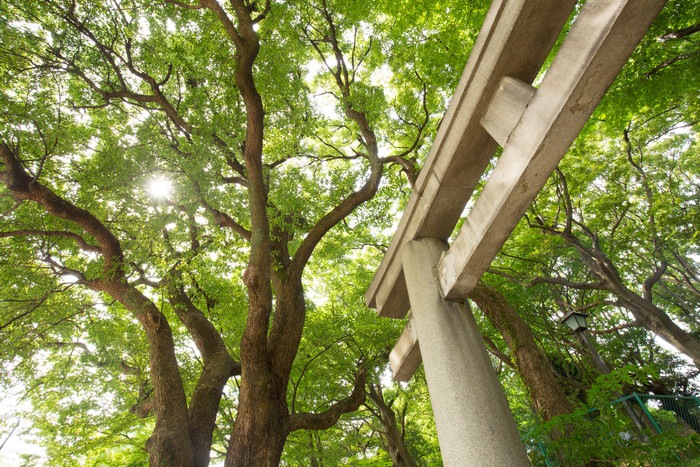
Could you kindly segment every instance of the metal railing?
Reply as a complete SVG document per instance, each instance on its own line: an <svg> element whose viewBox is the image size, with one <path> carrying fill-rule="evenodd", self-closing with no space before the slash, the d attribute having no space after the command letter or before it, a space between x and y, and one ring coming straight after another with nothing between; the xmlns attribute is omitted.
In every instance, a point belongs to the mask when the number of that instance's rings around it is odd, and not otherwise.
<svg viewBox="0 0 700 467"><path fill-rule="evenodd" d="M553 430L554 434L536 428L522 438L534 465L540 465L549 467L585 464L589 461L624 463L632 459L649 459L648 465L679 465L700 466L700 399L693 397L654 395L634 393L615 400L602 407L576 412L570 416L564 416ZM634 421L629 414L630 407L634 412Z"/></svg>

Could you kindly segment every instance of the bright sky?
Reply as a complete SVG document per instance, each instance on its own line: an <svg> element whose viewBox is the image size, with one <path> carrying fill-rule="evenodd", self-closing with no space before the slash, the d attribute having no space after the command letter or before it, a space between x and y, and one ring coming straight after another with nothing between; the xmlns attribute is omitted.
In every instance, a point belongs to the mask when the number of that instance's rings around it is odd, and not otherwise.
<svg viewBox="0 0 700 467"><path fill-rule="evenodd" d="M23 430L30 428L28 422L14 417L18 410L19 394L4 393L0 402L0 445L3 445L0 455L0 467L14 467L21 464L21 454L43 454L44 451L42 447L32 444L26 437L22 435ZM12 429L16 424L19 420L19 426L11 433ZM36 466L46 465L42 462Z"/></svg>

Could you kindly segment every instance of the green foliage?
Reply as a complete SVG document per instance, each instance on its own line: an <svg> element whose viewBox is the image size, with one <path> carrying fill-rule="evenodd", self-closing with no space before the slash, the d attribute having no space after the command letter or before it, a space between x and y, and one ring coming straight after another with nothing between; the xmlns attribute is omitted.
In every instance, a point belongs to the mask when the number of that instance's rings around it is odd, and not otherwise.
<svg viewBox="0 0 700 467"><path fill-rule="evenodd" d="M531 431L526 438L533 448L531 452L539 464L544 465L544 454L534 447L540 442L549 460L562 465L588 465L592 462L616 465L693 465L692 460L700 456L700 435L682 426L671 411L651 410L650 414L654 421L648 419L634 399L627 399L629 405L643 422L644 428L641 434L618 399L621 388L644 376L643 368L626 367L598 377L587 393L589 403L580 406L570 414L559 416ZM664 417L671 422L659 435L653 427L653 423L659 424Z"/></svg>
<svg viewBox="0 0 700 467"><path fill-rule="evenodd" d="M251 226L245 168L240 165L247 125L246 108L234 79L237 53L216 16L209 11L131 0L116 2L25 2L10 0L0 12L0 79L6 84L0 91L0 139L17 149L27 171L48 188L101 221L121 243L126 278L164 314L171 326L182 384L191 398L203 365L192 337L168 302L169 287L179 286L221 335L230 354L237 359L248 310L248 295L241 281L251 247L239 232ZM291 257L315 224L364 183L370 166L358 140L359 124L345 115L347 103L365 115L379 142L382 158L399 154L417 169L457 80L486 9L486 2L358 2L340 1L275 4L257 30L261 45L253 72L265 109L263 163L273 241L285 240ZM136 417L153 389L149 374L149 347L135 317L107 295L84 286L103 275L103 255L75 242L76 234L91 246L99 242L73 223L48 214L34 203L18 203L4 184L0 189L1 232L35 230L37 234L0 238L0 273L7 286L0 288L1 386L25 391L32 408L24 414L55 465L138 465L147 457L143 447L154 426L154 416ZM290 378L289 404L293 411L319 411L349 394L358 362L368 366L370 381L378 381L402 324L381 319L364 307L362 296L377 265L398 211L408 198L407 178L389 163L376 197L356 209L322 239L303 274L308 311L300 351ZM287 449L290 464L305 457L310 443L328 466L349 458L354 465L379 465L388 460L368 415L362 414L325 433L292 435ZM225 390L214 435L214 450L224 452L238 406L238 380L232 377ZM342 95L333 76L333 54L325 37L333 33L353 71L347 95ZM168 179L174 188L171 195L155 199L147 190L154 178ZM223 228L216 213L224 213L239 224L239 231ZM415 434L412 442L430 446L429 462L436 457L435 443ZM421 432L426 419L422 417L406 433ZM335 31L331 31L320 5L332 16ZM61 236L44 236L45 231L63 232Z"/></svg>
<svg viewBox="0 0 700 467"><path fill-rule="evenodd" d="M19 149L25 169L39 182L104 223L120 242L127 279L163 313L172 327L176 356L188 401L202 372L203 362L192 337L168 301L168 286L179 286L220 334L230 354L238 360L248 309L248 295L242 280L251 248L240 231L252 228L246 172L240 165L247 128L246 109L235 80L236 51L213 13L160 2L124 1L65 2L5 0L0 11L0 140ZM285 240L292 257L313 227L367 180L370 165L357 122L346 115L347 106L364 113L376 137L381 159L399 155L417 170L423 162L490 2L445 0L305 1L275 3L256 31L262 45L253 71L264 109L263 171L273 242ZM93 246L97 241L75 224L49 214L34 203L19 202L3 183L0 187L0 232L35 230L64 232L65 236L15 235L0 239L0 390L23 392L31 407L18 414L29 420L52 465L143 465L148 457L144 447L154 428L154 415L136 416L153 389L149 373L149 349L140 323L113 298L84 285L103 274L104 257L77 243L71 233ZM675 38L672 33L695 25L700 7L697 0L674 0L669 3L561 165L576 214L574 232L590 247L592 231L630 289L643 296L645 282L664 260L669 268L653 286L652 302L697 336L700 185L697 33ZM561 179L554 176L500 255L487 278L527 320L544 352L551 358L571 399L581 399L596 374L570 336L551 317L571 308L587 309L595 318L594 330L620 329L597 336L604 359L619 370L593 384L585 407L541 429L568 433L550 448L572 464L595 458L672 463L676 452L696 452L696 437L667 433L642 446L618 437L630 424L614 410L602 408L592 420L587 408L600 407L625 385L645 391L656 383L679 393L693 393L693 369L664 349L641 327L626 328L632 317L609 291L533 281L537 278L560 278L576 284L597 279L569 243L536 227L538 217L559 230L566 222ZM305 328L290 379L287 403L292 411L321 411L349 394L359 362L365 364L371 384L385 380L387 356L404 323L379 318L363 306L363 296L409 194L410 169L388 163L376 196L355 209L323 237L304 269ZM322 433L302 430L289 435L283 465L388 465L379 423L368 405ZM422 466L441 465L425 382L420 374L408 385L387 385L383 391L399 418L410 451ZM527 395L516 371L501 365L499 374L520 428L526 432L536 423ZM238 407L239 378L231 378L225 388L214 433L213 451L225 452ZM328 37L333 33L353 81L344 93L333 74L338 65ZM169 197L153 198L146 187L160 176L174 185ZM507 355L501 336L481 320L482 331ZM153 81L178 118L172 118L154 99ZM218 212L238 222L239 230L223 227ZM334 34L320 6L333 18ZM120 76L108 57L118 57Z"/></svg>

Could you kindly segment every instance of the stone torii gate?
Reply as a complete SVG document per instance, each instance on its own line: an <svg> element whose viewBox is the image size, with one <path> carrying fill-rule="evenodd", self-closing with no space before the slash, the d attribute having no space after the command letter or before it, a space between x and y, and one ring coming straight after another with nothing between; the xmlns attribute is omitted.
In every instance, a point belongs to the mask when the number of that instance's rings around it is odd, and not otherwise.
<svg viewBox="0 0 700 467"><path fill-rule="evenodd" d="M494 0L397 230L365 297L368 305L377 309L380 316L403 319L411 309L410 320L389 357L395 380L407 381L423 360L444 464L448 466L515 466L530 465L505 398L466 300L469 294L572 143L664 4L664 0L589 0L575 13L576 0ZM503 152L450 247L446 245L477 184L499 145ZM571 14L575 21L537 88L532 84Z"/></svg>

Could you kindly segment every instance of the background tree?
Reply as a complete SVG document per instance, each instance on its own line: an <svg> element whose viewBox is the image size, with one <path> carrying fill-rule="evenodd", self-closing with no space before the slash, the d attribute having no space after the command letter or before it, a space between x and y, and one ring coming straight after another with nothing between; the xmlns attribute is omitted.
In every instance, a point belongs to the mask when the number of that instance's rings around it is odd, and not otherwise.
<svg viewBox="0 0 700 467"><path fill-rule="evenodd" d="M529 325L540 348L548 355L571 401L587 406L586 393L597 374L588 361L586 349L579 346L568 329L558 329L557 320L570 310L591 313L590 330L606 363L613 368L641 368L625 380L624 391L682 395L696 394L697 356L698 261L697 236L698 215L697 130L697 45L696 26L697 2L670 2L659 17L527 215L501 251L485 280L503 294ZM513 356L495 333L494 342L506 358ZM662 339L688 358L681 358L660 345ZM484 331L493 338L488 324L482 321Z"/></svg>

